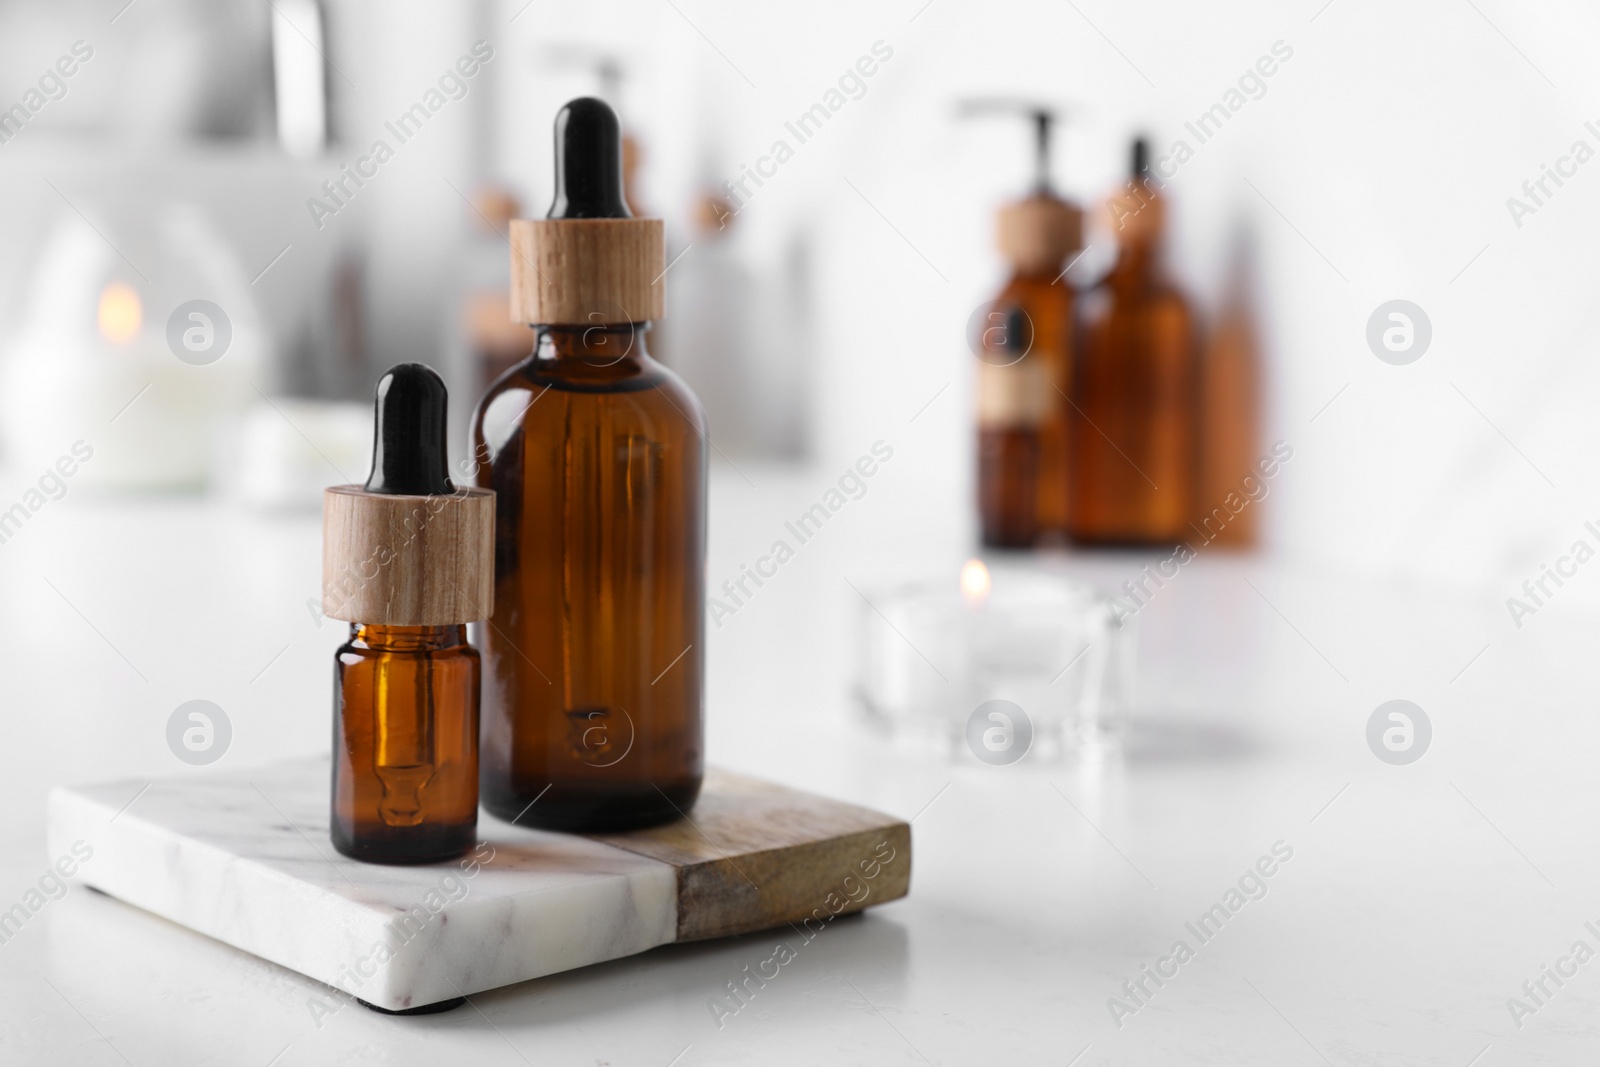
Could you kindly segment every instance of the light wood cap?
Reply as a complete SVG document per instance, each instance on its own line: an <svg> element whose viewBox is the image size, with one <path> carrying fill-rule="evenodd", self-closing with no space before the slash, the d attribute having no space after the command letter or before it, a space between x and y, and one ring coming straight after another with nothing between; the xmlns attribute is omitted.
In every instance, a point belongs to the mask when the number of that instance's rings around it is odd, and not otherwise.
<svg viewBox="0 0 1600 1067"><path fill-rule="evenodd" d="M1051 196L1037 195L1003 206L998 214L997 247L1020 273L1044 273L1056 271L1070 255L1082 246L1082 212L1071 204Z"/></svg>
<svg viewBox="0 0 1600 1067"><path fill-rule="evenodd" d="M1164 229L1166 210L1165 199L1152 184L1144 183L1137 185L1130 182L1116 195L1107 200L1104 211L1107 224L1119 243L1146 242L1158 239Z"/></svg>
<svg viewBox="0 0 1600 1067"><path fill-rule="evenodd" d="M323 497L323 613L329 617L355 623L402 626L447 625L485 619L493 611L493 545L496 497L492 490L460 487L452 494L416 495L370 493L357 484L326 487Z"/></svg>
<svg viewBox="0 0 1600 1067"><path fill-rule="evenodd" d="M664 231L660 219L520 219L510 222L511 260L511 316L513 321L531 324L610 324L661 319L664 312Z"/></svg>

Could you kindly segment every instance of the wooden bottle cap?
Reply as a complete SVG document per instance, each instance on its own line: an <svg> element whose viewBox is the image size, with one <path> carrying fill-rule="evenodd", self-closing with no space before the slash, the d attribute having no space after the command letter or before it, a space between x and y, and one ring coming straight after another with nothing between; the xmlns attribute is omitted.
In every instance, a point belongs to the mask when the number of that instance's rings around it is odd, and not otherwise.
<svg viewBox="0 0 1600 1067"><path fill-rule="evenodd" d="M664 229L660 219L610 218L514 219L510 224L511 256L511 317L515 322L544 325L588 325L615 324L660 319L664 312Z"/></svg>
<svg viewBox="0 0 1600 1067"><path fill-rule="evenodd" d="M493 490L459 487L454 492L431 495L373 493L358 485L339 485L323 490L323 613L329 617L354 623L403 626L447 625L487 619L493 610L495 495Z"/></svg>
<svg viewBox="0 0 1600 1067"><path fill-rule="evenodd" d="M1035 195L1003 206L998 215L997 247L1019 273L1030 274L1052 273L1060 268L1067 258L1082 246L1082 212L1070 203L1049 195Z"/></svg>
<svg viewBox="0 0 1600 1067"><path fill-rule="evenodd" d="M1159 240L1165 224L1166 204L1160 192L1163 183L1151 172L1148 142L1140 136L1132 144L1130 176L1119 191L1106 202L1105 211L1109 226L1120 245L1149 245Z"/></svg>
<svg viewBox="0 0 1600 1067"><path fill-rule="evenodd" d="M1166 213L1165 199L1151 181L1128 182L1119 193L1107 199L1104 209L1107 225L1119 243L1147 243L1158 239L1164 230Z"/></svg>

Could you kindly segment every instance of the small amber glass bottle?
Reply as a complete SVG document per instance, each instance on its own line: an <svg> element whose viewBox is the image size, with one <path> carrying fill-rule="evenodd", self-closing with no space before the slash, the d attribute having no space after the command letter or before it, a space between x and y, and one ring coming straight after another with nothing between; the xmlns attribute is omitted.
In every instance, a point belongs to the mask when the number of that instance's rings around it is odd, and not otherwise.
<svg viewBox="0 0 1600 1067"><path fill-rule="evenodd" d="M446 390L440 378L425 366L410 364L392 368L378 384L374 468L366 485L330 487L324 494L324 612L351 622L350 640L336 652L330 837L340 853L365 861L396 864L438 862L465 853L474 843L478 803L479 653L468 644L465 623L491 608L493 494L479 489L456 489L447 477L445 445Z"/></svg>
<svg viewBox="0 0 1600 1067"><path fill-rule="evenodd" d="M1049 179L1049 151L1053 116L1046 109L1026 108L1036 134L1035 192L1000 209L996 244L1013 271L1002 291L974 322L977 335L969 339L981 362L977 370L978 422L978 500L982 543L995 547L1028 547L1043 537L1061 537L1067 530L1068 497L1069 403L1074 346L1076 292L1062 270L1068 257L1081 247L1082 217L1078 207L1054 194Z"/></svg>
<svg viewBox="0 0 1600 1067"><path fill-rule="evenodd" d="M340 853L372 862L429 862L461 855L474 844L477 812L479 653L468 644L464 625L394 626L352 624L350 639L336 654L335 779L332 838Z"/></svg>
<svg viewBox="0 0 1600 1067"><path fill-rule="evenodd" d="M1135 145L1131 192L1111 202L1111 220L1120 242L1119 256L1108 276L1084 297L1080 357L1075 378L1076 409L1072 421L1071 535L1079 543L1117 545L1172 545L1187 539L1197 468L1195 424L1195 328L1187 300L1163 276L1159 257L1165 202L1148 174L1144 141Z"/></svg>
<svg viewBox="0 0 1600 1067"><path fill-rule="evenodd" d="M575 831L618 829L668 821L690 811L703 776L703 665L706 437L700 406L687 386L646 352L645 329L662 312L663 243L660 221L631 218L622 199L617 118L603 102L585 97L565 105L556 121L557 193L549 218L512 223L513 316L538 328L534 353L492 387L474 414L473 445L479 484L497 492L496 608L483 637L486 673L481 784L484 806L498 817L524 825Z"/></svg>

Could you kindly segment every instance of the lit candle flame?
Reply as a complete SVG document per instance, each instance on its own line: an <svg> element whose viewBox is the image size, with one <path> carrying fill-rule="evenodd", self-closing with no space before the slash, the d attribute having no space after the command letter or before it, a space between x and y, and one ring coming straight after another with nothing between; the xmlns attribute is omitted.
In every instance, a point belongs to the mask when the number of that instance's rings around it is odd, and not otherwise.
<svg viewBox="0 0 1600 1067"><path fill-rule="evenodd" d="M142 306L137 292L130 286L122 282L111 282L101 291L97 311L97 328L104 339L115 344L125 344L138 336L142 325Z"/></svg>
<svg viewBox="0 0 1600 1067"><path fill-rule="evenodd" d="M989 570L981 560L975 558L967 561L962 568L960 578L961 593L966 604L971 607L979 607L985 603L991 591L992 583Z"/></svg>

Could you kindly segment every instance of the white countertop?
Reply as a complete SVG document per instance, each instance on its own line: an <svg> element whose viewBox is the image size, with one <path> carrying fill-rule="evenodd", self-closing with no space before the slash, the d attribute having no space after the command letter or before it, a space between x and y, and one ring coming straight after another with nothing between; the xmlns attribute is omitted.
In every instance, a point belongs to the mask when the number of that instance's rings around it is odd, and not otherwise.
<svg viewBox="0 0 1600 1067"><path fill-rule="evenodd" d="M715 763L915 818L911 896L829 929L719 1027L707 1001L770 955L781 933L674 947L489 993L446 1015L397 1019L351 1007L318 1019L321 986L76 885L0 946L0 1062L11 1064L585 1063L691 1067L702 1064L1478 1064L1590 1062L1600 1036L1600 962L1586 962L1518 1025L1506 1003L1581 940L1600 952L1600 884L1593 828L1600 801L1593 618L1551 608L1514 630L1502 606L1237 559L1201 557L1142 614L1140 719L1126 759L1106 764L948 762L893 746L858 724L847 700L859 587L955 566L962 532L890 467L710 640L709 755ZM234 737L215 773L317 751L328 743L330 660L343 626L313 623L319 536L315 516L263 518L200 500L110 501L71 496L42 510L0 550L0 646L6 671L7 770L0 778L0 911L20 900L45 872L44 797L54 783L184 773L165 744L166 719L181 702L202 697L226 709ZM749 467L713 472L712 585L764 550L784 521L827 487L831 467L799 472ZM1431 751L1414 766L1386 766L1366 748L1365 721L1379 703L1401 696L1424 707L1435 727ZM1280 841L1293 853L1205 944L1187 930ZM1182 940L1195 952L1119 1029L1106 1003ZM1084 576L1117 585L1144 557L1073 558Z"/></svg>

